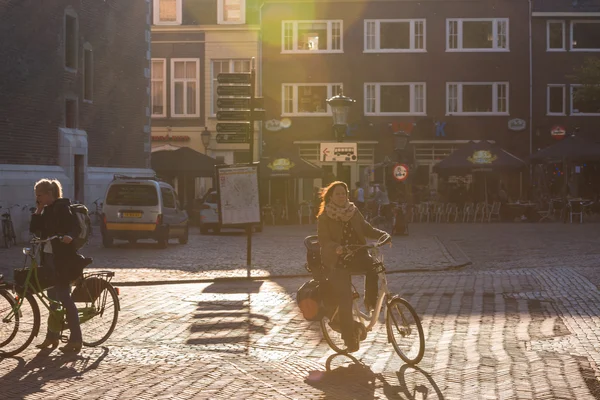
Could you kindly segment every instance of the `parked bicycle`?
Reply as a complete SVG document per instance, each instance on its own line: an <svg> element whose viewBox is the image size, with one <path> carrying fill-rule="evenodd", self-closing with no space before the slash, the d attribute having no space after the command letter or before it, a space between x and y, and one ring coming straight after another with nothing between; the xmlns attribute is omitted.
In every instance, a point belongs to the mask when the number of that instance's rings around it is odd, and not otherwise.
<svg viewBox="0 0 600 400"><path fill-rule="evenodd" d="M13 245L17 245L16 235L12 219L11 210L16 207L20 207L19 204L14 204L5 209L6 211L1 214L2 232L2 240L4 247L9 248ZM27 208L27 204L21 209L24 210ZM1 205L0 209L2 209Z"/></svg>
<svg viewBox="0 0 600 400"><path fill-rule="evenodd" d="M102 217L102 212L103 202L100 201L104 198L101 197L97 199L92 203L94 206L94 210L90 212L90 216L92 220L92 224L94 225L98 225L101 223Z"/></svg>
<svg viewBox="0 0 600 400"><path fill-rule="evenodd" d="M384 303L386 307L385 321L388 341L392 344L397 354L408 364L414 365L420 362L424 354L425 347L424 334L420 319L417 313L408 301L392 293L388 289L383 256L378 248L390 241L391 235L385 234L377 242L365 245L356 245L346 246L345 258L352 257L356 252L366 249L374 261L374 266L379 278L379 291L375 308L369 316L359 309L358 300L361 296L353 285L353 314L357 331L361 341L366 339L368 332L372 331L378 322ZM347 353L347 349L342 338L337 317L338 307L331 315L326 315L321 319L320 324L324 339L333 350L342 354ZM311 242L317 241L317 236L309 236L304 240L308 248Z"/></svg>
<svg viewBox="0 0 600 400"><path fill-rule="evenodd" d="M66 319L66 312L59 302L48 298L44 290L52 285L43 274L38 274L39 268L37 259L43 244L58 237L54 236L44 240L37 238L31 239L32 248L24 248L23 252L30 261L30 267L15 270L15 283L7 283L0 274L0 357L14 356L27 348L39 332L41 323L40 309L35 297L49 310L49 323L53 329L60 332L61 341L66 342L69 338L62 333L69 329ZM110 282L114 276L113 271L100 271L91 273L85 273L74 282L72 297L78 309L83 339L83 345L93 347L104 343L110 336L116 327L120 305L118 296L119 292ZM57 306L55 310L51 305Z"/></svg>

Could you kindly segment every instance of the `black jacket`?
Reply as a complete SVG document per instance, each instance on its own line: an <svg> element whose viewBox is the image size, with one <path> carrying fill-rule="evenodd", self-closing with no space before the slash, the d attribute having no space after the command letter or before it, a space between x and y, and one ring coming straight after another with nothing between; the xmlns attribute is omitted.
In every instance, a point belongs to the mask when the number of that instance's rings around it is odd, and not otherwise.
<svg viewBox="0 0 600 400"><path fill-rule="evenodd" d="M43 239L56 235L62 236L67 235L76 238L79 227L71 213L69 207L71 203L69 199L63 198L57 200L52 204L45 207L40 215L32 214L30 225L30 232ZM57 238L51 241L56 273L56 283L67 283L73 279L73 272L81 261L76 249L73 243L65 244Z"/></svg>

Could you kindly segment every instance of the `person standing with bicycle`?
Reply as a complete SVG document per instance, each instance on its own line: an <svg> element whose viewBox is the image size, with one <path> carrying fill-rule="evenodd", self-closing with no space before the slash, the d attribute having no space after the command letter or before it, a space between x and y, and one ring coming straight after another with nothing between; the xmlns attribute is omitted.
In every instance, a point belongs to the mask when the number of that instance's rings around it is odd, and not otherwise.
<svg viewBox="0 0 600 400"><path fill-rule="evenodd" d="M48 297L61 302L66 311L67 322L70 330L70 337L68 343L59 349L66 353L79 353L82 346L82 337L77 308L70 294L70 282L77 277L74 272L78 270L79 264L81 259L72 241L77 236L79 228L74 219L69 208L70 200L62 197L62 186L58 180L41 179L34 186L37 207L31 218L30 231L43 239L56 235L60 237L53 240L44 246L41 257L41 264L46 276L51 279L54 285L48 289ZM40 344L36 346L41 349L56 348L59 342L59 332L51 331L50 317L45 340Z"/></svg>
<svg viewBox="0 0 600 400"><path fill-rule="evenodd" d="M321 202L318 215L318 238L321 248L321 260L326 269L336 297L338 301L339 311L339 320L342 337L350 353L359 350L359 338L354 328L354 323L352 315L352 289L351 274L362 273L366 274L365 287L365 307L369 311L375 307L378 291L378 276L372 269L373 262L367 252L359 252L353 257L349 259L344 259L345 246L352 245L366 245L366 238L378 239L386 233L370 225L364 218L357 208L348 198L348 187L344 182L334 181L321 192Z"/></svg>

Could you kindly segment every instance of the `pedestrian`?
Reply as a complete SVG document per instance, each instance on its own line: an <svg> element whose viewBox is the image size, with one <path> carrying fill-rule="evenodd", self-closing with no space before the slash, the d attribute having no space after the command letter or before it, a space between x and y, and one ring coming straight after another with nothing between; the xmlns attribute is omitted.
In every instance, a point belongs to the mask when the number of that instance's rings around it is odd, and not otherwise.
<svg viewBox="0 0 600 400"><path fill-rule="evenodd" d="M371 226L363 217L355 205L348 200L348 187L344 182L334 181L322 191L320 207L318 217L318 238L321 248L321 258L331 282L335 296L338 301L339 311L339 322L343 339L350 353L359 350L359 338L354 328L354 323L352 313L352 296L351 273L362 273L366 274L365 287L365 308L369 311L374 309L378 292L378 275L372 270L373 262L367 252L358 252L351 260L345 260L342 256L347 245L365 245L367 237L377 239L386 233Z"/></svg>
<svg viewBox="0 0 600 400"><path fill-rule="evenodd" d="M355 200L354 202L358 209L361 213L364 213L365 199L364 190L362 187L360 182L356 182Z"/></svg>
<svg viewBox="0 0 600 400"><path fill-rule="evenodd" d="M70 282L76 278L81 273L74 272L81 268L81 256L77 255L77 250L72 242L73 238L77 236L79 227L73 217L69 208L70 200L62 197L62 186L58 180L41 179L34 186L37 207L31 218L30 231L43 239L56 235L61 237L44 244L41 255L41 264L44 275L50 278L55 285L48 289L48 297L53 300L60 301L65 309L70 332L70 337L66 345L59 349L66 353L79 353L82 346L82 336L77 309L70 293ZM35 347L43 349L58 347L60 333L52 326L52 314L50 314L48 328L44 341ZM56 309L57 305L52 303L51 308Z"/></svg>

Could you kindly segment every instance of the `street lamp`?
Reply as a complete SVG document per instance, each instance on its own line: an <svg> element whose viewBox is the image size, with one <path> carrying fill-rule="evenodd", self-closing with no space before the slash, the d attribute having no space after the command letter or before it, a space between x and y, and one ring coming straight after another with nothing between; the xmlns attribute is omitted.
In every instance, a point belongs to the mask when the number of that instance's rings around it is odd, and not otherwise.
<svg viewBox="0 0 600 400"><path fill-rule="evenodd" d="M343 142L346 134L348 122L348 117L351 105L355 103L356 101L348 97L344 96L340 90L340 93L326 100L327 104L331 107L333 120L333 133L338 142ZM342 171L342 161L338 161L336 167L338 180L342 180L341 169Z"/></svg>
<svg viewBox="0 0 600 400"><path fill-rule="evenodd" d="M205 125L204 131L201 134L201 140L205 150L205 155L207 152L207 150L209 146L211 137L211 133Z"/></svg>

